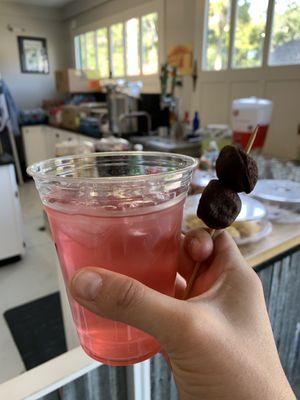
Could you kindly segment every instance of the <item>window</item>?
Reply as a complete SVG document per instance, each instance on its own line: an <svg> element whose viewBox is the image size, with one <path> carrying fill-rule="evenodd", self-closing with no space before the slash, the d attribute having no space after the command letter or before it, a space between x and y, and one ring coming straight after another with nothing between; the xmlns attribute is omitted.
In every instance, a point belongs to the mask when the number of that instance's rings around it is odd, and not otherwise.
<svg viewBox="0 0 300 400"><path fill-rule="evenodd" d="M81 62L80 64L82 69L86 69L87 67L86 49L86 37L85 35L81 35L79 39L80 39L80 56Z"/></svg>
<svg viewBox="0 0 300 400"><path fill-rule="evenodd" d="M125 75L124 56L124 48L123 27L123 23L117 23L119 24L112 25L110 29L111 53L111 60L112 66L111 64L112 75L115 77L120 77Z"/></svg>
<svg viewBox="0 0 300 400"><path fill-rule="evenodd" d="M206 41L205 58L204 69L209 70L219 70L227 68L228 59L230 27L230 0L210 0L208 10L207 34Z"/></svg>
<svg viewBox="0 0 300 400"><path fill-rule="evenodd" d="M85 34L86 48L86 68L91 70L95 70L96 68L96 57L95 38L95 32L89 32Z"/></svg>
<svg viewBox="0 0 300 400"><path fill-rule="evenodd" d="M277 65L300 64L300 0L276 0L273 17L273 23L271 41L271 45L269 57L269 65Z"/></svg>
<svg viewBox="0 0 300 400"><path fill-rule="evenodd" d="M265 33L268 0L237 0L236 25L234 47L233 66L238 68L257 67L262 66L263 56L263 49Z"/></svg>
<svg viewBox="0 0 300 400"><path fill-rule="evenodd" d="M108 40L108 32L107 28L102 28L96 31L97 38L97 60L98 68L100 72L100 77L105 78L109 77L109 61Z"/></svg>
<svg viewBox="0 0 300 400"><path fill-rule="evenodd" d="M158 31L157 27L158 21L158 13L152 13L142 17L142 68L143 74L148 75L157 72L158 68Z"/></svg>
<svg viewBox="0 0 300 400"><path fill-rule="evenodd" d="M101 78L106 78L110 76L115 77L130 77L135 76L157 74L159 65L158 56L158 13L153 12L151 13L131 18L123 22L118 22L106 27L99 27L99 29L93 32L88 32L75 37L74 43L75 45L76 67L82 69L99 70Z"/></svg>
<svg viewBox="0 0 300 400"><path fill-rule="evenodd" d="M210 71L223 70L229 68L247 68L260 67L267 64L272 65L285 65L300 64L300 0L206 0L207 10L204 36L203 69ZM271 37L269 55L264 52L266 37ZM267 18L268 9L273 16L273 27Z"/></svg>
<svg viewBox="0 0 300 400"><path fill-rule="evenodd" d="M140 55L139 46L139 18L132 18L126 22L126 55L127 75L131 76L140 75L140 58L139 53Z"/></svg>

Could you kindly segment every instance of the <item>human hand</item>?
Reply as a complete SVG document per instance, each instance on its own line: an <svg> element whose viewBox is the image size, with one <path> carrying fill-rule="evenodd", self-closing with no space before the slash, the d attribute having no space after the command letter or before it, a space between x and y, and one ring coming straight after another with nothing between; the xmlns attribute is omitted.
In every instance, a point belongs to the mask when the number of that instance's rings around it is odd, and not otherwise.
<svg viewBox="0 0 300 400"><path fill-rule="evenodd" d="M181 298L186 284L184 279L189 279L196 262L202 262L199 274L187 301L171 298L156 291L129 277L98 268L84 268L74 276L70 286L71 293L75 300L91 311L104 317L127 323L149 333L159 341L168 355L180 396L182 400L237 399L258 400L295 399L281 366L274 340L265 304L262 286L256 274L246 263L229 234L222 233L213 240L205 230L190 231L181 244L177 295Z"/></svg>

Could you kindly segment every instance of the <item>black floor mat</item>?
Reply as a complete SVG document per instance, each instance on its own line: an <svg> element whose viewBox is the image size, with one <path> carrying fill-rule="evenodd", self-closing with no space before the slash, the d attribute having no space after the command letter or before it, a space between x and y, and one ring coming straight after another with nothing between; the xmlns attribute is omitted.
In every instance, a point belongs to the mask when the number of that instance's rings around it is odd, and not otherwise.
<svg viewBox="0 0 300 400"><path fill-rule="evenodd" d="M11 309L3 313L6 320L17 347L27 370L37 366L67 351L62 315L59 292L47 296Z"/></svg>

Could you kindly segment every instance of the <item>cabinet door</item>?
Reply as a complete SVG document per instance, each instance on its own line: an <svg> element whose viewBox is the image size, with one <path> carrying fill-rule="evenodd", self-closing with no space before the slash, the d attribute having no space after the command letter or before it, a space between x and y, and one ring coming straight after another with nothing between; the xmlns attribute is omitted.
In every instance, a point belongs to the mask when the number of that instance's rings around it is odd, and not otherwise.
<svg viewBox="0 0 300 400"><path fill-rule="evenodd" d="M0 259L4 259L15 256L24 254L21 211L20 208L18 191L13 164L0 166L0 227Z"/></svg>
<svg viewBox="0 0 300 400"><path fill-rule="evenodd" d="M55 156L55 146L57 142L59 135L59 133L57 129L47 126L45 126L45 134L47 146L47 158L54 158Z"/></svg>
<svg viewBox="0 0 300 400"><path fill-rule="evenodd" d="M44 126L40 125L36 126L27 126L22 128L24 147L26 159L26 165L28 166L36 162L41 161L48 158L47 144Z"/></svg>
<svg viewBox="0 0 300 400"><path fill-rule="evenodd" d="M63 141L68 141L73 140L78 138L78 134L76 133L70 132L72 131L61 130L60 133L61 131L61 136Z"/></svg>

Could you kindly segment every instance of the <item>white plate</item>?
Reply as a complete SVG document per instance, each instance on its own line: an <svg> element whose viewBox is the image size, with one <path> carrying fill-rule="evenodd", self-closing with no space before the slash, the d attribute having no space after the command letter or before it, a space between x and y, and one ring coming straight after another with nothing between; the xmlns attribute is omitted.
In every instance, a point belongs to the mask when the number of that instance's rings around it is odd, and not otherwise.
<svg viewBox="0 0 300 400"><path fill-rule="evenodd" d="M242 207L240 212L236 220L239 221L245 221L260 220L266 217L267 211L266 207L260 202L254 199L249 196L244 194L239 194L242 202ZM201 194L195 194L197 195L188 196L184 206L183 217L183 230L184 232L188 230L185 224L185 221L188 215L196 215L200 197L201 197Z"/></svg>
<svg viewBox="0 0 300 400"><path fill-rule="evenodd" d="M192 182L191 183L195 185L203 188L206 187L210 180L218 178L217 177L215 171L205 171L197 169L195 169L193 173L192 180Z"/></svg>
<svg viewBox="0 0 300 400"><path fill-rule="evenodd" d="M259 224L261 224L261 230L257 233L253 235L247 237L239 238L233 238L238 246L246 245L251 243L255 243L259 241L269 235L272 231L272 223L266 220L262 220L264 221L259 221Z"/></svg>
<svg viewBox="0 0 300 400"><path fill-rule="evenodd" d="M300 222L300 212L298 212L291 207L288 209L277 206L272 204L273 205L267 205L268 215L268 219L275 222L279 224L299 224Z"/></svg>
<svg viewBox="0 0 300 400"><path fill-rule="evenodd" d="M252 193L252 195L263 200L284 203L294 203L300 204L300 183L292 181L286 180L265 179L258 181Z"/></svg>

